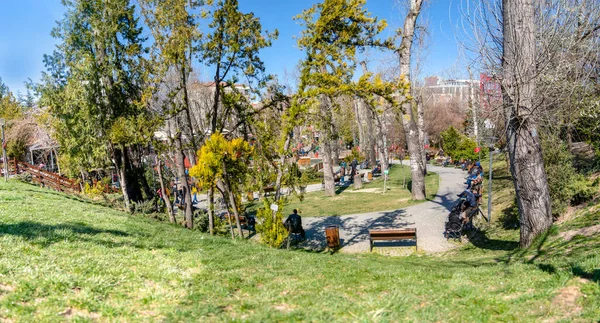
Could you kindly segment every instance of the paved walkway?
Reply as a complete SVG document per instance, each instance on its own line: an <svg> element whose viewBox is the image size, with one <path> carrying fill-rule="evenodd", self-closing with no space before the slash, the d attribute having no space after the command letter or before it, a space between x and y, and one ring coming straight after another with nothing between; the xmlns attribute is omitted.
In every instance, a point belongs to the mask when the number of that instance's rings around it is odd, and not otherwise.
<svg viewBox="0 0 600 323"><path fill-rule="evenodd" d="M458 199L457 195L464 190L464 184L466 173L459 169L438 167L428 165L428 170L438 173L440 177L440 184L437 196L434 200L402 209L396 210L339 216L325 217L303 217L303 225L307 233L307 240L298 246L301 247L315 249L324 249L326 242L324 229L328 226L335 225L340 227L340 235L342 246L340 252L369 252L368 230L379 228L399 228L406 227L417 228L419 251L429 253L441 252L451 249L454 245L446 240L443 235L445 222L450 209L454 202ZM406 246L414 246L414 242L376 242L374 251L389 254L403 254L413 252L415 248L406 248Z"/></svg>

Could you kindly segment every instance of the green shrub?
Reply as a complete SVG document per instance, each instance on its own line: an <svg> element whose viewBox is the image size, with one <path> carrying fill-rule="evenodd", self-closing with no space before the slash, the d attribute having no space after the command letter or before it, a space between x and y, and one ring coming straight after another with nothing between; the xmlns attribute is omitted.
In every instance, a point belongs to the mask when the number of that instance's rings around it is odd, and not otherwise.
<svg viewBox="0 0 600 323"><path fill-rule="evenodd" d="M310 167L305 169L300 177L300 185L303 186L313 183L320 182L323 180L323 173L321 172L316 171L314 167Z"/></svg>
<svg viewBox="0 0 600 323"><path fill-rule="evenodd" d="M156 212L156 207L155 202L152 198L152 200L148 200L139 202L133 202L134 209L134 213L143 214L147 215L152 214Z"/></svg>
<svg viewBox="0 0 600 323"><path fill-rule="evenodd" d="M596 185L588 182L583 175L578 174L578 179L571 184L571 190L574 192L570 200L572 205L578 205L590 201L594 196L597 192Z"/></svg>
<svg viewBox="0 0 600 323"><path fill-rule="evenodd" d="M343 160L349 164L350 163L355 159L358 161L362 160L364 159L364 155L355 147L353 147L350 154L346 156Z"/></svg>
<svg viewBox="0 0 600 323"><path fill-rule="evenodd" d="M590 200L594 196L595 192L593 185L589 183L583 175L579 174L573 166L573 157L564 143L558 138L550 136L542 140L544 164L547 175L550 194L552 202L552 213L555 218L564 213L569 205L575 205L583 203Z"/></svg>
<svg viewBox="0 0 600 323"><path fill-rule="evenodd" d="M194 220L193 225L193 229L198 230L202 232L209 232L209 219L208 212L204 212L206 211L199 209L194 212L193 216Z"/></svg>
<svg viewBox="0 0 600 323"><path fill-rule="evenodd" d="M84 188L84 194L90 197L98 197L103 195L104 191L104 184L100 181L99 181L94 185L90 185L90 184L86 182Z"/></svg>
<svg viewBox="0 0 600 323"><path fill-rule="evenodd" d="M19 174L16 176L17 180L22 181L20 182L31 183L32 181L32 175L28 172L24 172L20 174Z"/></svg>
<svg viewBox="0 0 600 323"><path fill-rule="evenodd" d="M19 137L19 138L7 142L6 150L7 152L7 157L10 159L21 159L27 152L27 146L26 139L24 138Z"/></svg>
<svg viewBox="0 0 600 323"><path fill-rule="evenodd" d="M279 207L274 219L270 207L270 201L265 198L263 206L257 210L257 221L256 228L257 232L261 234L261 241L269 246L277 248L281 247L288 235L288 232L283 225L283 217L282 213L283 207L283 202L280 200L278 204Z"/></svg>
<svg viewBox="0 0 600 323"><path fill-rule="evenodd" d="M442 147L444 150L444 152L455 160L475 160L479 159L479 154L474 151L478 144L473 140L462 134L456 129L452 125L449 128L440 134L442 139ZM486 149L481 149L481 158L485 158L486 154Z"/></svg>
<svg viewBox="0 0 600 323"><path fill-rule="evenodd" d="M207 233L209 232L209 216L207 211L201 210L196 210L193 215L194 219L194 224L193 229L196 230ZM229 231L227 221L222 221L219 217L215 215L213 220L214 230L215 235L228 235Z"/></svg>

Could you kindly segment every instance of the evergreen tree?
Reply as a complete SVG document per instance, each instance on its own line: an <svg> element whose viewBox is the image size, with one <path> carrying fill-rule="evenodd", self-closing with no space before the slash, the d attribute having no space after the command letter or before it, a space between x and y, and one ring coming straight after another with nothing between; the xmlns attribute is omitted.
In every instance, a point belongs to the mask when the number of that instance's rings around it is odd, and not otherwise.
<svg viewBox="0 0 600 323"><path fill-rule="evenodd" d="M139 26L134 7L129 0L63 0L66 12L63 18L53 30L52 35L60 41L54 53L45 57L47 72L43 76L43 83L40 87L43 105L48 106L53 117L53 125L63 153L79 171L108 166L110 160L119 171L125 206L130 210L130 200L139 201L152 194L144 177L140 159L140 149L152 134L155 126L147 115L143 88L147 75L145 39L141 35L143 30Z"/></svg>
<svg viewBox="0 0 600 323"><path fill-rule="evenodd" d="M391 40L382 41L377 39L377 35L386 27L386 23L370 16L364 7L366 0L326 0L322 3L316 4L295 18L306 27L298 41L298 46L306 52L306 57L301 63L301 72L297 103L305 106L305 110L314 115L314 119L321 133L320 138L321 142L324 170L325 194L332 197L335 193L334 178L332 163L332 148L331 143L339 139L334 127L333 110L336 105L335 98L345 94L355 95L359 88L352 83L352 78L356 69L356 52L367 47L384 47L391 48Z"/></svg>

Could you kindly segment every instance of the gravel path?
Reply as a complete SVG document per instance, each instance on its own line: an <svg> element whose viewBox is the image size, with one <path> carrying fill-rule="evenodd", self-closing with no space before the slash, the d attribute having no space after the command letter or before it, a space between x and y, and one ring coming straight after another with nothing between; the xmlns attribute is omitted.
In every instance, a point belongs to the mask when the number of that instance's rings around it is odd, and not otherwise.
<svg viewBox="0 0 600 323"><path fill-rule="evenodd" d="M396 210L339 216L325 217L303 217L303 225L307 233L307 240L301 243L299 247L314 249L324 249L326 244L324 228L331 225L339 226L342 247L340 251L352 253L369 251L369 241L368 230L379 228L401 228L406 227L417 228L418 240L418 247L420 252L432 253L445 251L453 248L454 244L446 240L443 235L445 221L452 205L458 198L457 195L466 187L463 183L466 173L459 169L428 166L428 170L438 173L440 177L440 183L438 193L434 200L402 209ZM414 242L407 241L405 242L376 242L374 252L387 254L398 255L414 252Z"/></svg>

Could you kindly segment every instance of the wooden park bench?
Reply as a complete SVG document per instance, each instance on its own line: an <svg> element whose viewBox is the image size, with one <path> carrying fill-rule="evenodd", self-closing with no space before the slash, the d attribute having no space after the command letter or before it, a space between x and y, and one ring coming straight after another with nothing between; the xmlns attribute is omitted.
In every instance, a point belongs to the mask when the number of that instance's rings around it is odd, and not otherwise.
<svg viewBox="0 0 600 323"><path fill-rule="evenodd" d="M269 194L274 194L275 192L275 186L266 186L268 187L264 187L263 190L264 196L271 195Z"/></svg>
<svg viewBox="0 0 600 323"><path fill-rule="evenodd" d="M298 160L298 166L301 167L310 167L311 159L308 157L303 157Z"/></svg>
<svg viewBox="0 0 600 323"><path fill-rule="evenodd" d="M232 214L228 214L224 216L227 221L231 221L231 223L234 227L236 224L236 220L234 215ZM248 224L247 221L246 217L242 215L239 216L240 221L240 225L243 226Z"/></svg>
<svg viewBox="0 0 600 323"><path fill-rule="evenodd" d="M370 242L370 252L372 252L373 246L374 241L393 240L393 241L406 240L415 240L415 247L417 251L417 228L406 228L404 229L381 229L369 230Z"/></svg>

